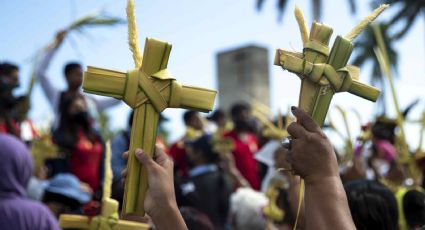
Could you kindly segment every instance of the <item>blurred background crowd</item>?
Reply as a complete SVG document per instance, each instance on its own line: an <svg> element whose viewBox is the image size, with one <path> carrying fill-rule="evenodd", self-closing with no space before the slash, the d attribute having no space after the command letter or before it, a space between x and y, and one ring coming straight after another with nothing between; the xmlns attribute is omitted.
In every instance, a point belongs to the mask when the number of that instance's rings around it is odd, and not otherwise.
<svg viewBox="0 0 425 230"><path fill-rule="evenodd" d="M272 110L270 95L273 87L269 81L269 53L261 46L249 45L217 53L219 104L209 115L190 110L163 113L160 117L156 144L164 149L174 163L174 184L177 203L189 229L292 229L297 219L303 219L303 205L299 209L300 177L292 174L287 159L287 150L282 147L282 140L288 136L286 127L295 120L290 113ZM46 218L44 230L56 225L58 216L66 213L92 215L91 211L100 204L104 179L104 160L107 140L111 142L113 179L112 198L122 203L124 186L121 174L128 164L122 156L129 148L133 113L121 108L122 102L112 98L94 96L82 92L84 65L79 62L64 62L53 67L62 71L65 87L61 89L48 70L63 43L74 33L90 27L107 27L122 24L122 19L102 14L91 14L77 20L56 34L51 42L34 55L25 94L21 94L22 72L19 66L5 56L0 56L0 164L0 214L10 207L28 208L32 218ZM355 56L351 60L355 65L372 62L370 78L372 82L379 85L384 92L373 114L366 119L370 111L355 102L333 107L323 129L334 144L340 172L353 219L358 229L417 229L425 226L425 154L423 144L425 120L423 93L418 91L424 84L423 80L416 80L416 88L390 90L394 86L383 72L373 50L378 44L372 29L368 29L357 43ZM392 47L410 31L416 19L425 16L425 1L389 0L381 2L395 4L393 16L377 25L382 31L392 73L397 73L397 48ZM47 112L38 104L40 95L32 96L33 88L36 84L53 112ZM37 109L39 114L50 113L50 122L34 122L30 113ZM283 19L290 1L278 0L277 5L279 20ZM321 1L312 1L313 19L321 19ZM347 3L354 16L360 3L352 0ZM260 12L268 1L258 0L256 4ZM423 66L417 66L416 75L424 75ZM121 129L110 129L118 121L123 123ZM116 110L112 115L104 112L111 108ZM292 95L289 101L296 103L296 95ZM169 125L179 121L183 126ZM296 228L304 228L301 220ZM418 54L408 53L415 59Z"/></svg>

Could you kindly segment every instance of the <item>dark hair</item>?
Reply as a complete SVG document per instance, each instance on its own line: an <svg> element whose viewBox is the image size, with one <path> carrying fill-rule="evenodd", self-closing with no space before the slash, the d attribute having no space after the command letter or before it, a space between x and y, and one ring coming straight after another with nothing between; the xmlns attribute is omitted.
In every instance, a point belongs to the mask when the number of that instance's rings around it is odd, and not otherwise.
<svg viewBox="0 0 425 230"><path fill-rule="evenodd" d="M395 131L397 127L397 124L395 120L387 119L386 119L382 117L378 117L377 121L372 125L371 130L372 133L375 138L382 140L386 140L390 141L390 143L394 144L395 142Z"/></svg>
<svg viewBox="0 0 425 230"><path fill-rule="evenodd" d="M409 228L414 229L417 227L421 227L425 225L425 194L419 191L415 190L411 190L406 193L403 198L403 210L406 221Z"/></svg>
<svg viewBox="0 0 425 230"><path fill-rule="evenodd" d="M289 193L287 190L283 189L279 189L279 194L276 201L277 206L284 211L285 214L283 219L281 221L277 221L276 223L281 224L287 224L292 226L294 224L295 220L295 216L291 207L289 199Z"/></svg>
<svg viewBox="0 0 425 230"><path fill-rule="evenodd" d="M214 226L211 221L206 214L203 213L193 208L189 207L181 207L180 210L182 216L186 224L188 229L193 230L215 230Z"/></svg>
<svg viewBox="0 0 425 230"><path fill-rule="evenodd" d="M198 114L198 112L196 111L189 110L187 111L183 114L183 118L185 125L188 125L192 119L196 117Z"/></svg>
<svg viewBox="0 0 425 230"><path fill-rule="evenodd" d="M78 134L77 130L78 126L73 122L72 123L72 118L68 111L73 102L78 99L80 99L83 97L80 95L70 96L66 97L63 93L60 99L59 107L60 119L59 125L57 129L54 133L54 139L56 143L60 148L66 152L73 150L77 143ZM87 134L88 138L92 141L99 138L96 134L89 123L86 127L82 127L84 132Z"/></svg>
<svg viewBox="0 0 425 230"><path fill-rule="evenodd" d="M226 116L225 112L222 109L218 109L216 110L208 117L207 118L208 120L216 122L227 117Z"/></svg>
<svg viewBox="0 0 425 230"><path fill-rule="evenodd" d="M219 155L218 153L214 151L213 142L213 136L209 134L205 134L189 144L193 149L194 150L199 150L204 158L208 163L216 163L220 160Z"/></svg>
<svg viewBox="0 0 425 230"><path fill-rule="evenodd" d="M63 194L54 193L46 191L43 196L42 202L46 204L46 203L51 202L56 202L62 204L66 206L72 211L78 210L79 209L81 204L80 205L79 201L69 197L62 195Z"/></svg>
<svg viewBox="0 0 425 230"><path fill-rule="evenodd" d="M66 64L64 68L64 75L67 76L68 76L69 73L73 70L77 68L81 68L81 64L76 62L70 62Z"/></svg>
<svg viewBox="0 0 425 230"><path fill-rule="evenodd" d="M0 64L0 74L8 75L12 73L14 71L18 71L19 69L20 68L16 65L11 63L5 62L1 63Z"/></svg>
<svg viewBox="0 0 425 230"><path fill-rule="evenodd" d="M239 103L235 103L231 108L231 116L233 119L238 118L243 111L250 111L251 109L251 105L245 102L237 102Z"/></svg>
<svg viewBox="0 0 425 230"><path fill-rule="evenodd" d="M398 214L397 203L394 195L388 188L376 181L365 180L351 181L345 185L345 189L347 196L348 202L353 219L357 229L360 230L385 229L390 230L394 230L398 229Z"/></svg>

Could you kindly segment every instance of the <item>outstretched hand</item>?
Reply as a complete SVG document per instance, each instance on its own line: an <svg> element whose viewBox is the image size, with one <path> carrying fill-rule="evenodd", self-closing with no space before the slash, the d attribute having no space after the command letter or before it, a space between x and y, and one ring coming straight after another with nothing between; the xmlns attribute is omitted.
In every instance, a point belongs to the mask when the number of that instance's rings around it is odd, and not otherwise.
<svg viewBox="0 0 425 230"><path fill-rule="evenodd" d="M292 138L291 146L287 155L287 160L292 166L296 173L305 179L306 183L314 183L323 179L324 178L339 176L337 160L332 145L317 123L307 114L299 108L292 107L292 112L297 119L297 121L289 125L287 129Z"/></svg>

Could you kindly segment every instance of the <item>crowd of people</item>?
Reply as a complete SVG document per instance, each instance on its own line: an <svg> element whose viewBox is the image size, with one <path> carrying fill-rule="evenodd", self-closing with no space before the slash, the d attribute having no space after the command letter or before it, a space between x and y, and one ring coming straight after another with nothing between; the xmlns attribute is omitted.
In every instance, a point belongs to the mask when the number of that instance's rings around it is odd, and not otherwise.
<svg viewBox="0 0 425 230"><path fill-rule="evenodd" d="M379 118L362 127L363 132L350 152L336 153L332 144L323 131L311 118L300 109L292 107L291 112L298 120L283 128L291 137L291 141L282 146L282 140L266 134L264 122L252 114L256 106L243 102L237 102L227 111L218 109L207 116L190 110L184 112L185 134L174 143L170 143L162 136L157 136L155 158L150 158L140 148L135 151L136 157L149 173L149 188L145 203L145 208L150 220L135 218L131 220L148 222L154 229L231 229L240 230L273 229L392 229L420 229L425 227L425 198L423 178L424 164L420 154L406 160L401 158L395 121ZM35 127L22 111L29 98L14 96L13 91L19 84L19 66L5 62L0 64L0 214L0 229L59 229L58 219L61 214L74 214L91 215L87 212L95 201L100 204L104 179L105 140L99 132L95 113L121 103L114 99L101 99L82 93L83 67L74 61L63 66L68 89L61 91L55 88L53 82L46 74L49 65L65 35L63 31L57 35L55 46L44 53L42 60L36 68L36 76L56 116L47 139ZM127 161L131 130L132 118L130 113L127 129L119 133L111 140L113 180L111 196L122 204ZM55 153L51 157L44 153L52 148L37 149L39 139L52 146ZM269 120L276 125L290 115ZM24 138L28 124L32 139ZM160 117L160 126L168 118ZM352 156L343 161L341 156Z"/></svg>

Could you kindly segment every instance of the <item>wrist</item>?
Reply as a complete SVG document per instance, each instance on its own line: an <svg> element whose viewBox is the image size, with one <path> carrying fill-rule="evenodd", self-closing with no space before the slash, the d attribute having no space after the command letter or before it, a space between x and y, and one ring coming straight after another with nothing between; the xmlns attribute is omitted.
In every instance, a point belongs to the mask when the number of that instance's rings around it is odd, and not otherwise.
<svg viewBox="0 0 425 230"><path fill-rule="evenodd" d="M156 220L162 220L160 219L171 215L176 212L179 212L176 201L171 199L167 200L168 201L163 202L163 204L156 207L155 210L148 212L149 215L155 223Z"/></svg>
<svg viewBox="0 0 425 230"><path fill-rule="evenodd" d="M187 228L184 221L179 209L176 203L170 202L169 204L160 209L158 209L158 213L154 213L151 217L154 224L157 230L165 230L170 229L183 230L187 230Z"/></svg>
<svg viewBox="0 0 425 230"><path fill-rule="evenodd" d="M333 184L336 182L341 183L341 180L339 175L325 175L317 174L319 175L314 175L308 176L304 178L305 184L311 186L322 186L326 185Z"/></svg>

